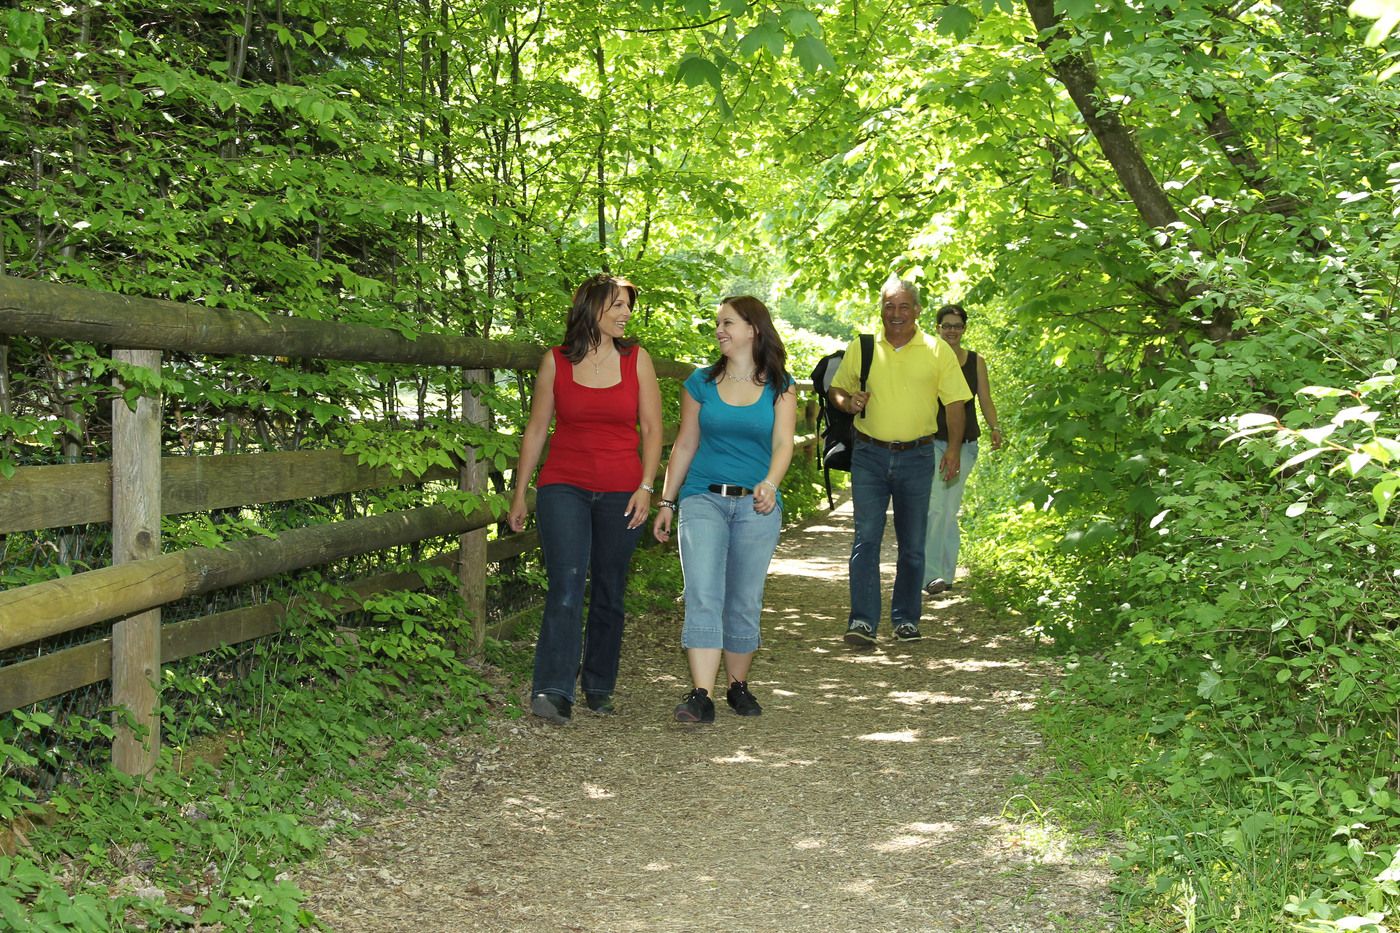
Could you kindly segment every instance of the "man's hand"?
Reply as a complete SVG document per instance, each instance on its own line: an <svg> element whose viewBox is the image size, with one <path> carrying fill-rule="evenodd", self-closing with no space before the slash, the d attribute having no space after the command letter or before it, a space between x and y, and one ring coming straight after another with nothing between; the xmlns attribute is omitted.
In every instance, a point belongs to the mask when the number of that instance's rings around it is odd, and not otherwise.
<svg viewBox="0 0 1400 933"><path fill-rule="evenodd" d="M961 443L956 447L949 445L940 465L940 474L946 482L952 482L958 475L960 471L960 451Z"/></svg>
<svg viewBox="0 0 1400 933"><path fill-rule="evenodd" d="M847 410L849 414L856 415L864 411L871 396L871 392L856 392L848 395L848 402L849 406Z"/></svg>

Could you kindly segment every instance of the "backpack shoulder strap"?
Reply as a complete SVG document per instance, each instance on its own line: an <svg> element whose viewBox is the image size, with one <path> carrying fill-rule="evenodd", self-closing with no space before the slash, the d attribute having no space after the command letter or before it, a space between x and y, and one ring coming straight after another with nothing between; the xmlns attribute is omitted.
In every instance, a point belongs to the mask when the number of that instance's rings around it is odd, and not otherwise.
<svg viewBox="0 0 1400 933"><path fill-rule="evenodd" d="M861 356L859 379L860 390L865 392L874 352L874 334L860 334Z"/></svg>

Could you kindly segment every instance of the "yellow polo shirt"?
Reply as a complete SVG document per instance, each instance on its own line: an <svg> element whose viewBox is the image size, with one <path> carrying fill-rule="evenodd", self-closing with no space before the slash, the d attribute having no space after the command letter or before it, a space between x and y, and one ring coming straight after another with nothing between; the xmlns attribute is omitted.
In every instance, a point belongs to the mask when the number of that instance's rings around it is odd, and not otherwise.
<svg viewBox="0 0 1400 933"><path fill-rule="evenodd" d="M880 332L874 342L874 356L867 383L867 391L871 392L865 416L855 418L856 430L875 439L890 442L910 441L934 434L937 428L937 400L946 406L972 398L972 394L951 347L941 340L928 337L916 326L913 337L903 347L895 349ZM831 385L850 393L858 392L861 355L860 340L856 338L849 345Z"/></svg>

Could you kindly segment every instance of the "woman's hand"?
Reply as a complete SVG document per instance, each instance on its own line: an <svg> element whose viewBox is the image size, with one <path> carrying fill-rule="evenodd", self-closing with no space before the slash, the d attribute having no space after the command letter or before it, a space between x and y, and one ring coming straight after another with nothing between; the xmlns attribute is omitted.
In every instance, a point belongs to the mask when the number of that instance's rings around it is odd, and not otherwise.
<svg viewBox="0 0 1400 933"><path fill-rule="evenodd" d="M507 514L508 524L512 531L517 533L523 531L528 511L527 505L523 496L513 498L511 506Z"/></svg>
<svg viewBox="0 0 1400 933"><path fill-rule="evenodd" d="M650 511L651 499L651 494L644 489L639 488L631 495L625 514L628 518L628 530L640 527L645 521Z"/></svg>
<svg viewBox="0 0 1400 933"><path fill-rule="evenodd" d="M656 540L662 543L669 542L672 524L675 513L673 508L667 507L660 507L653 522L653 535Z"/></svg>
<svg viewBox="0 0 1400 933"><path fill-rule="evenodd" d="M777 489L776 485L765 479L758 484L753 493L753 506L756 513L764 515L768 514L775 508L777 499Z"/></svg>

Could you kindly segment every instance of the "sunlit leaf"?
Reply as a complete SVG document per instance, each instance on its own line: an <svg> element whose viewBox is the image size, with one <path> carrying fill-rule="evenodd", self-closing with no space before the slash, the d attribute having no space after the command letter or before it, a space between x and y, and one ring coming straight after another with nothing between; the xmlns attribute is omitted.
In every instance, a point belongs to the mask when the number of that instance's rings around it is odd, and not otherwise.
<svg viewBox="0 0 1400 933"><path fill-rule="evenodd" d="M1289 505L1285 511L1286 516L1294 518L1304 513L1308 509L1308 504L1304 501L1298 501Z"/></svg>
<svg viewBox="0 0 1400 933"><path fill-rule="evenodd" d="M1325 452L1328 448L1322 448L1312 448L1292 457L1275 469L1275 473L1282 472L1311 459Z"/></svg>
<svg viewBox="0 0 1400 933"><path fill-rule="evenodd" d="M1372 491L1372 496L1377 506L1379 520L1384 520L1396 491L1400 486L1400 477L1391 477L1377 484Z"/></svg>
<svg viewBox="0 0 1400 933"><path fill-rule="evenodd" d="M1313 444L1319 444L1333 434L1337 428L1337 424L1328 424L1302 430L1298 432L1299 436Z"/></svg>
<svg viewBox="0 0 1400 933"><path fill-rule="evenodd" d="M1354 0L1348 10L1352 16L1377 20L1368 32L1365 42L1369 46L1376 46L1385 40L1400 22L1400 2L1396 0Z"/></svg>
<svg viewBox="0 0 1400 933"><path fill-rule="evenodd" d="M1350 406L1339 411L1332 419L1333 424L1342 425L1352 421L1360 421L1370 424L1376 422L1380 413L1364 405L1357 406Z"/></svg>

